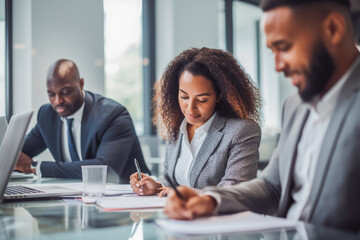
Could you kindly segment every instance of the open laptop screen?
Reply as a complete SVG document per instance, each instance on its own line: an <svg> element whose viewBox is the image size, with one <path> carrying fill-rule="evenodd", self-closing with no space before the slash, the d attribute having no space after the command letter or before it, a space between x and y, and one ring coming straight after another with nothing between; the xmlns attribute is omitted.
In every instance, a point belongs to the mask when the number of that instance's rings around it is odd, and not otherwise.
<svg viewBox="0 0 360 240"><path fill-rule="evenodd" d="M24 142L25 135L33 113L33 111L15 115L11 117L8 128L7 129L0 148L0 202L3 200L4 192L8 183L11 174L16 163Z"/></svg>

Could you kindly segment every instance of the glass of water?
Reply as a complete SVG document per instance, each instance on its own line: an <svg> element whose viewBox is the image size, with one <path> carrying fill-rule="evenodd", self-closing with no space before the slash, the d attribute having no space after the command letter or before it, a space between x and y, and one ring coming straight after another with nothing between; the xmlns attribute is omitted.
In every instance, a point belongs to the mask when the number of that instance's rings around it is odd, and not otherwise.
<svg viewBox="0 0 360 240"><path fill-rule="evenodd" d="M83 190L83 194L82 199L84 203L95 203L98 199L103 197L105 192L105 188L107 171L107 166L105 165L85 165L87 166L82 166L82 170Z"/></svg>

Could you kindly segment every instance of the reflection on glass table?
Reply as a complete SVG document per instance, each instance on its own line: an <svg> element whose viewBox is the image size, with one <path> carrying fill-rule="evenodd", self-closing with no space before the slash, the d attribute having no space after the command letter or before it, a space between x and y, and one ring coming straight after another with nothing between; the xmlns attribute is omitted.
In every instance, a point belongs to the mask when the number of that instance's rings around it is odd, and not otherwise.
<svg viewBox="0 0 360 240"><path fill-rule="evenodd" d="M325 229L306 225L296 229L278 230L270 232L252 233L215 234L207 236L186 236L172 233L164 230L155 225L154 219L162 218L166 217L162 211L122 211L112 212L104 211L91 204L83 204L79 201L75 200L52 200L48 201L34 201L7 203L0 205L0 238L13 239L24 239L28 238L35 239L109 239L218 239L279 239L284 240L291 239L295 240L330 239L350 239L355 236L350 233L339 232L335 230Z"/></svg>
<svg viewBox="0 0 360 240"><path fill-rule="evenodd" d="M131 228L134 222L130 217L131 212L104 212L95 205L89 204L84 204L76 200L51 200L49 201L32 201L8 203L3 204L0 208L0 219L1 225L0 236L5 236L9 238L37 237L43 235L61 233L77 233L85 232L92 229L99 229L111 227L119 227L124 226L124 232L126 229L129 237L131 233Z"/></svg>
<svg viewBox="0 0 360 240"><path fill-rule="evenodd" d="M223 234L215 234L203 236L189 236L173 233L165 230L157 226L154 220L166 217L161 209L154 210L130 211L105 211L93 204L83 204L80 200L73 199L55 200L44 199L40 200L15 201L5 202L0 205L0 239L59 239L63 240L82 239L88 240L93 239L105 240L112 239L169 239L173 240L178 239L228 239L269 240L275 239L286 240L303 240L324 239L328 240L337 239L357 239L358 236L352 233L345 232L308 225L304 225L293 229L281 229L273 231ZM58 182L60 180L42 179L37 181L42 181L42 183Z"/></svg>

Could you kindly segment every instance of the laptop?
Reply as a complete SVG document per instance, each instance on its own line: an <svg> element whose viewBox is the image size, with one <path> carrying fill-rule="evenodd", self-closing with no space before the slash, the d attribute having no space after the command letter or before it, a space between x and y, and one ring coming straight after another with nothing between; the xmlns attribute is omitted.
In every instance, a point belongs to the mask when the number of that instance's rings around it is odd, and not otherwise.
<svg viewBox="0 0 360 240"><path fill-rule="evenodd" d="M0 116L0 146L1 146L3 138L5 134L7 127L8 124L7 123L6 117L4 116Z"/></svg>
<svg viewBox="0 0 360 240"><path fill-rule="evenodd" d="M13 199L40 198L79 194L81 193L81 191L56 185L48 186L42 186L40 185L35 187L31 187L18 185L8 185L11 174L21 152L25 137L33 112L33 110L25 113L15 115L11 118L2 142L0 149L0 203L4 200Z"/></svg>
<svg viewBox="0 0 360 240"><path fill-rule="evenodd" d="M0 147L2 143L2 141L4 136L8 125L7 120L5 116L0 116ZM10 177L12 179L27 178L31 178L35 175L34 174L30 173L24 173L16 171L13 171Z"/></svg>

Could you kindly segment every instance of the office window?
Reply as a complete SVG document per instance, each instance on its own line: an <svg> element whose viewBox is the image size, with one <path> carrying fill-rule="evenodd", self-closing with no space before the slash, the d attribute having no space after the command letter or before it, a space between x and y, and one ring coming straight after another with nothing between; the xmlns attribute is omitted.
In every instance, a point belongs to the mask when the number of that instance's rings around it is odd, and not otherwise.
<svg viewBox="0 0 360 240"><path fill-rule="evenodd" d="M263 14L260 8L254 5L238 1L233 1L233 31L234 55L239 61L246 71L251 77L260 90L262 98L262 140L259 148L260 156L260 163L265 163L270 159L276 144L281 127L281 119L282 105L286 97L297 90L291 84L289 80L285 79L283 75L275 71L275 65L273 53L266 47L266 40L260 22Z"/></svg>
<svg viewBox="0 0 360 240"><path fill-rule="evenodd" d="M262 114L263 112L263 120L262 129L264 137L277 134L280 130L281 126L281 117L282 105L286 97L296 91L296 90L287 79L284 78L283 74L277 73L275 69L274 57L270 50L266 47L266 40L260 22L262 14L263 14L260 8L254 5L238 1L233 2L234 36L234 55L239 61L253 80L259 87L261 92L263 103Z"/></svg>
<svg viewBox="0 0 360 240"><path fill-rule="evenodd" d="M5 3L4 1L0 1L0 116L4 116L5 114L6 108L5 110L6 105L5 90L5 38L6 40L5 31Z"/></svg>
<svg viewBox="0 0 360 240"><path fill-rule="evenodd" d="M136 131L138 135L142 135L144 131L143 116L143 94L142 71L142 0L104 0L104 30L105 58L105 95L108 97L117 101L126 107L130 113L135 125Z"/></svg>

